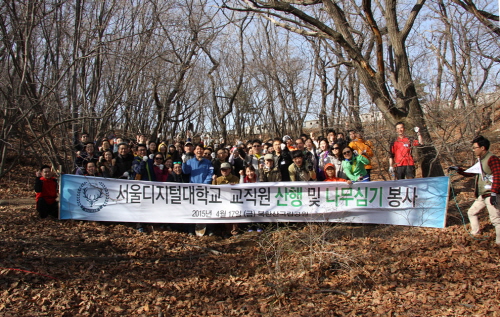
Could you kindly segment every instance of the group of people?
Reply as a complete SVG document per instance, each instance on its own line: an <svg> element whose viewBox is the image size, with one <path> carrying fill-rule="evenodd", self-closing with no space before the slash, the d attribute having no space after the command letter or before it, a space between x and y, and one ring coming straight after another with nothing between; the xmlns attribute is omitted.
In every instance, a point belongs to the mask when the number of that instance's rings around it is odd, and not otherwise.
<svg viewBox="0 0 500 317"><path fill-rule="evenodd" d="M315 138L313 133L295 138L288 136L274 138L264 142L258 139L245 142L239 141L234 145L217 145L213 147L203 143L193 144L189 138L185 143L181 141L168 145L164 142L150 141L142 134L137 136L135 142L120 138L102 139L99 146L91 142L87 133L83 133L79 140L75 142L76 157L75 162L75 173L80 175L99 176L115 178L170 182L197 182L210 183L216 179L201 179L186 172L187 162L196 157L199 148L201 157L207 159L213 168L213 176L222 177L221 165L229 162L232 176L243 176L240 181L251 180L255 174L255 181L345 181L349 182L370 181L372 167L371 160L374 155L372 143L364 138L361 131L350 130L347 137L332 129L327 131L327 136ZM391 145L389 164L389 171L396 179L415 178L415 164L412 154L412 148L423 144L418 128L414 128L418 138L406 137L404 123L397 123L396 127L397 137Z"/></svg>
<svg viewBox="0 0 500 317"><path fill-rule="evenodd" d="M232 146L222 146L215 147L207 146L202 143L194 144L189 140L184 143L166 146L164 142L157 146L157 142L152 141L147 143L138 136L138 143L134 145L119 139L113 152L110 141L104 138L98 148L93 142L85 142L89 135L83 134L76 146L75 173L80 175L165 182L213 183L226 172L237 178L230 178L236 182L321 181L345 181L350 183L360 181L369 181L372 167L370 161L373 156L373 147L371 142L363 139L361 131L350 131L351 141L338 137L334 130L330 130L327 137L314 139L304 134L293 140L289 135L264 142L258 139L238 143ZM197 171L203 167L212 172L203 179Z"/></svg>
<svg viewBox="0 0 500 317"><path fill-rule="evenodd" d="M354 183L370 181L372 167L371 160L374 155L373 145L369 140L365 140L361 131L352 130L348 131L348 136L330 129L325 137L315 137L313 133L309 135L303 134L295 139L287 135L264 141L257 139L245 142L239 141L232 145L216 144L212 146L203 143L193 144L189 137L185 142L179 141L169 145L162 141L148 140L144 134L137 135L135 140L127 140L119 137L110 139L104 138L97 142L91 142L89 133L82 133L79 139L75 139L75 174L89 176L163 182L186 183L198 183L218 185L225 184L264 182L321 181ZM411 147L420 143L404 136L404 127L401 123L402 128L398 130L403 135L394 142L394 163L401 178L415 176L399 172L400 166L414 162L406 157L411 155ZM37 187L37 201L43 201L43 193L49 185L49 172L45 166L37 176L38 183L47 185ZM237 226L233 224L230 230L234 235L237 231ZM40 212L41 218L54 213ZM46 209L45 204L40 202L41 209ZM50 183L50 187L54 187L55 181ZM55 201L50 197L49 202Z"/></svg>
<svg viewBox="0 0 500 317"><path fill-rule="evenodd" d="M326 137L315 138L313 132L309 135L303 134L295 139L287 135L264 141L257 139L226 146L222 144L214 147L201 143L194 144L189 140L168 145L164 142L148 141L145 135L138 135L134 143L120 138L111 140L102 139L99 146L89 140L89 135L85 132L75 144L75 173L81 175L149 181L211 184L216 185L261 182L319 181L345 182L349 183L370 181L372 167L371 160L374 155L372 143L364 138L362 131L350 130L347 137L333 130L328 130ZM403 122L397 122L396 127L396 137L390 146L389 161L389 171L396 179L415 178L415 161L412 155L412 148L424 145L419 128L414 128L417 137L406 136ZM49 173L51 169L46 166L37 174L36 190L37 194L37 206L47 211L39 211L42 218L54 213L53 209L47 209L47 205L55 201L54 195L56 183ZM478 233L478 225L475 217L480 209L477 202L469 213L474 233ZM496 216L492 216L495 212L490 210L490 216L497 229L497 242L500 236L500 217L496 208ZM485 192L493 200L496 196L498 184L493 177L495 185L481 194L484 199ZM489 144L477 143L473 143L488 152ZM237 225L231 225L229 229L233 235L237 233ZM493 175L498 172L496 168L492 168ZM194 227L187 230L192 234ZM45 192L48 198L44 200Z"/></svg>

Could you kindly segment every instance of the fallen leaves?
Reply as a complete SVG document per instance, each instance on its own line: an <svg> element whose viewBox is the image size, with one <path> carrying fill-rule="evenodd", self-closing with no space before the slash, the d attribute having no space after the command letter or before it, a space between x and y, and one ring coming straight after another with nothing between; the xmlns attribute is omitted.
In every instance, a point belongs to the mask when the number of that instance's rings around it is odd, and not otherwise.
<svg viewBox="0 0 500 317"><path fill-rule="evenodd" d="M443 230L388 226L307 224L266 231L260 235L245 234L231 239L213 238L195 238L176 232L139 233L130 225L91 222L39 220L32 206L8 205L0 210L0 272L0 311L2 315L49 315L54 316L95 315L118 316L131 315L154 316L257 316L261 315L306 316L360 315L367 316L434 315L445 316L468 315L500 315L500 266L498 250L486 241L476 241L469 238L461 225L451 226ZM487 233L494 233L494 228L483 221ZM8 268L20 269L38 274L15 271Z"/></svg>

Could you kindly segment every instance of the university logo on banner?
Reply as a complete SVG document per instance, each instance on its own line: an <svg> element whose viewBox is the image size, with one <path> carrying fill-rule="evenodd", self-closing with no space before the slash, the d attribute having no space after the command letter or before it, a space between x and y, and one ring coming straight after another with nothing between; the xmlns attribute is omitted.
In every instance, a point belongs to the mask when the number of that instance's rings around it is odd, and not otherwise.
<svg viewBox="0 0 500 317"><path fill-rule="evenodd" d="M84 212L91 213L96 213L106 206L109 200L109 192L107 188L103 182L91 183L93 182L84 181L79 187L77 191L77 204Z"/></svg>

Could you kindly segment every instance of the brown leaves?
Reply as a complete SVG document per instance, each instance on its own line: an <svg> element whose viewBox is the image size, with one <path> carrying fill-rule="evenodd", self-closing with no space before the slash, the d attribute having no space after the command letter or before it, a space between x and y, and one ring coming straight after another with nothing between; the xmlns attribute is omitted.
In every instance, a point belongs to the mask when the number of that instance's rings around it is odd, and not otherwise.
<svg viewBox="0 0 500 317"><path fill-rule="evenodd" d="M485 241L477 242L468 238L461 225L443 230L369 225L359 226L314 224L268 231L260 235L243 235L229 239L215 238L193 238L181 233L157 231L139 234L132 225L71 221L38 220L32 206L7 206L0 214L0 266L22 269L56 277L58 281L39 275L6 269L0 270L0 315L48 315L61 316L88 315L195 316L324 315L398 316L403 315L499 315L500 287L499 253ZM490 234L495 230L490 226L485 228Z"/></svg>

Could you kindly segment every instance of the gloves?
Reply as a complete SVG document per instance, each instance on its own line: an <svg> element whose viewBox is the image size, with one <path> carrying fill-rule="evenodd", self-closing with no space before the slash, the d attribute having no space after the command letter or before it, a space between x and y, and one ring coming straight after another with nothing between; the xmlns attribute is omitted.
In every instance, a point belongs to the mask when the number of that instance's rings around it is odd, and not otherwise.
<svg viewBox="0 0 500 317"><path fill-rule="evenodd" d="M124 177L128 178L129 176L129 171L128 173L127 171L123 173L122 177Z"/></svg>
<svg viewBox="0 0 500 317"><path fill-rule="evenodd" d="M282 151L285 150L286 146L286 145L282 143L280 146Z"/></svg>
<svg viewBox="0 0 500 317"><path fill-rule="evenodd" d="M490 200L490 204L495 207L498 208L498 202L497 198L496 193L491 193Z"/></svg>
<svg viewBox="0 0 500 317"><path fill-rule="evenodd" d="M457 166L451 166L449 167L448 168L448 172L452 171L456 171L460 168Z"/></svg>
<svg viewBox="0 0 500 317"><path fill-rule="evenodd" d="M414 127L414 129L415 133L419 133L419 127Z"/></svg>
<svg viewBox="0 0 500 317"><path fill-rule="evenodd" d="M150 154L149 157L149 159L153 160L154 158L154 154Z"/></svg>
<svg viewBox="0 0 500 317"><path fill-rule="evenodd" d="M358 155L358 151L356 150L354 150L353 153L354 155Z"/></svg>
<svg viewBox="0 0 500 317"><path fill-rule="evenodd" d="M390 174L394 173L394 167L390 166L389 169L389 173L392 173Z"/></svg>
<svg viewBox="0 0 500 317"><path fill-rule="evenodd" d="M160 168L158 169L163 170L164 166L165 165L161 164L157 166Z"/></svg>
<svg viewBox="0 0 500 317"><path fill-rule="evenodd" d="M144 162L147 162L149 158L147 157L149 156L144 156L143 159Z"/></svg>

